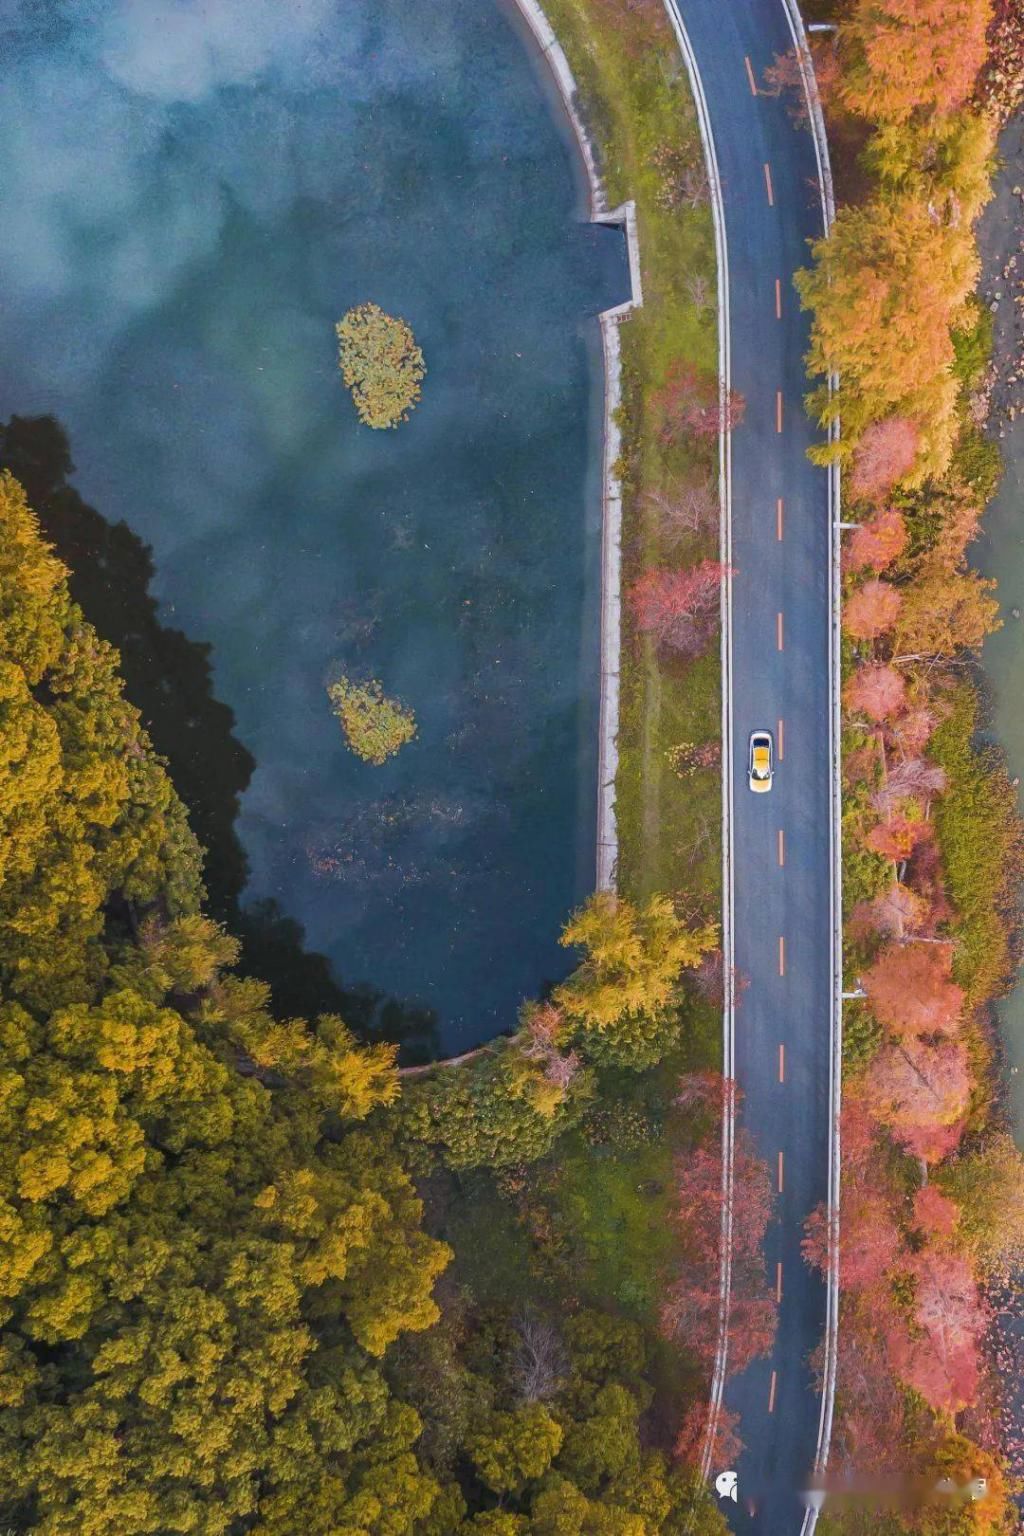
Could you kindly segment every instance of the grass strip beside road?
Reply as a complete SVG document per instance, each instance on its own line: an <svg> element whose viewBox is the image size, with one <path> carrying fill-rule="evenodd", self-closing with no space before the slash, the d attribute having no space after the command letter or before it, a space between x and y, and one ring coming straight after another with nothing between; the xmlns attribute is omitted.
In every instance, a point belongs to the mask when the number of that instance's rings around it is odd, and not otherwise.
<svg viewBox="0 0 1024 1536"><path fill-rule="evenodd" d="M687 75L659 0L627 6L624 0L545 0L546 13L565 51L577 83L580 113L589 130L611 207L633 197L636 203L644 303L622 326L623 595L644 568L658 564L686 565L717 553L717 538L709 534L667 544L652 498L696 477L714 474L711 450L691 442L663 442L657 397L672 363L684 359L702 370L717 371L717 342L713 230L706 198L694 207L689 202L704 161ZM619 753L616 799L619 839L619 888L630 897L687 889L712 913L720 907L720 781L717 766L677 773L669 759L673 747L706 743L720 738L720 671L717 650L693 663L674 662L658 655L652 642L637 633L624 600Z"/></svg>

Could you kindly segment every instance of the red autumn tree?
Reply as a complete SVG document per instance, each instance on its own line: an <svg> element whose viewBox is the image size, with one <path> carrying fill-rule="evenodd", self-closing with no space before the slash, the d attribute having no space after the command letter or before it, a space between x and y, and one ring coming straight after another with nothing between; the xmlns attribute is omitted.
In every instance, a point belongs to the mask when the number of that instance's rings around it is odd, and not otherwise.
<svg viewBox="0 0 1024 1536"><path fill-rule="evenodd" d="M748 1269L733 1269L729 1326L728 1374L732 1375L741 1373L756 1359L770 1354L774 1343L777 1321L777 1309L773 1293L769 1291L763 1272L763 1259L759 1259L761 1273L755 1277Z"/></svg>
<svg viewBox="0 0 1024 1536"><path fill-rule="evenodd" d="M909 1266L916 1282L913 1316L919 1334L894 1340L893 1365L902 1379L921 1394L933 1409L953 1414L969 1404L976 1395L980 1371L979 1355L981 1339L990 1319L980 1295L971 1265L963 1256L944 1248L926 1248L916 1255Z"/></svg>
<svg viewBox="0 0 1024 1536"><path fill-rule="evenodd" d="M985 57L986 31L991 9L990 0L857 0L847 20L843 21L840 32L844 63L839 92L849 109L875 121L902 123L919 113L954 111L968 100Z"/></svg>
<svg viewBox="0 0 1024 1536"><path fill-rule="evenodd" d="M870 1112L907 1150L927 1164L950 1152L962 1135L962 1118L968 1105L972 1084L966 1050L959 1040L945 1039L933 1046L912 1037L901 1042L885 1045L876 1052L863 1076L861 1090Z"/></svg>
<svg viewBox="0 0 1024 1536"><path fill-rule="evenodd" d="M710 1404L702 1399L692 1404L682 1422L674 1447L674 1457L688 1466L700 1465L708 1432ZM738 1435L739 1415L721 1405L717 1415L711 1446L711 1463L713 1467L730 1467L735 1465L744 1447Z"/></svg>
<svg viewBox="0 0 1024 1536"><path fill-rule="evenodd" d="M661 1306L662 1333L688 1347L708 1369L715 1360L719 1327L722 1178L720 1147L703 1145L677 1160L675 1221L680 1231L682 1254ZM732 1216L732 1276L729 1342L729 1370L740 1371L753 1359L771 1349L775 1326L775 1302L767 1286L762 1245L774 1202L768 1170L741 1129L735 1140Z"/></svg>
<svg viewBox="0 0 1024 1536"><path fill-rule="evenodd" d="M890 1474L900 1465L900 1452L905 1439L903 1431L903 1396L892 1374L889 1349L892 1336L905 1327L900 1316L880 1299L877 1291L861 1298L850 1297L843 1312L844 1347L839 1351L837 1393L845 1408L836 1434L836 1450L844 1465L861 1473L883 1469Z"/></svg>
<svg viewBox="0 0 1024 1536"><path fill-rule="evenodd" d="M951 917L952 911L946 892L944 871L941 854L934 832L934 823L924 822L927 833L916 841L903 876L912 887L928 904L930 915L929 923L933 930Z"/></svg>
<svg viewBox="0 0 1024 1536"><path fill-rule="evenodd" d="M716 1071L707 1069L684 1074L678 1079L677 1092L672 1104L690 1113L698 1108L711 1111L719 1123L722 1112L731 1095L738 1099L738 1094L734 1080L727 1079Z"/></svg>
<svg viewBox="0 0 1024 1536"><path fill-rule="evenodd" d="M872 966L864 973L863 982L872 1009L879 1021L894 1035L901 1039L916 1036L954 1035L959 1031L964 992L951 978L952 951L950 945L930 943L891 944L882 949Z"/></svg>
<svg viewBox="0 0 1024 1536"><path fill-rule="evenodd" d="M726 569L718 562L706 559L696 566L682 570L652 568L643 573L629 590L628 600L639 630L652 635L657 644L690 659L701 654L712 640L718 626L721 583Z"/></svg>
<svg viewBox="0 0 1024 1536"><path fill-rule="evenodd" d="M855 448L850 483L853 496L859 499L874 500L886 494L913 469L919 445L919 432L915 423L907 417L893 416L872 424L866 428Z"/></svg>
<svg viewBox="0 0 1024 1536"><path fill-rule="evenodd" d="M944 1194L934 1183L924 1185L916 1191L913 1204L914 1225L930 1239L950 1237L955 1230L960 1216L960 1210L955 1200Z"/></svg>
<svg viewBox="0 0 1024 1536"><path fill-rule="evenodd" d="M845 1292L859 1292L879 1286L889 1270L900 1263L903 1248L902 1236L883 1195L876 1191L856 1186L844 1192L839 1244L839 1272L841 1289ZM826 1209L820 1204L806 1221L802 1249L805 1260L822 1273L826 1273L828 1264L828 1222Z"/></svg>
<svg viewBox="0 0 1024 1536"><path fill-rule="evenodd" d="M872 578L847 598L842 607L842 620L844 629L856 640L870 640L892 629L900 613L902 601L900 592L890 584L878 578Z"/></svg>
<svg viewBox="0 0 1024 1536"><path fill-rule="evenodd" d="M854 531L845 551L843 565L850 571L870 569L881 573L902 554L907 542L906 526L902 514L894 509L887 509L874 515Z"/></svg>
<svg viewBox="0 0 1024 1536"><path fill-rule="evenodd" d="M854 673L844 691L844 698L848 708L874 722L893 718L901 712L905 704L906 686L904 678L892 667L879 663L869 663L860 666Z"/></svg>
<svg viewBox="0 0 1024 1536"><path fill-rule="evenodd" d="M725 989L725 976L724 955L720 948L705 952L692 974L695 987L702 997L717 1005L723 1004ZM750 978L733 966L732 976L733 1003L736 1008L741 1004L743 995L750 984Z"/></svg>
<svg viewBox="0 0 1024 1536"><path fill-rule="evenodd" d="M840 1123L843 1173L844 1179L864 1177L876 1149L877 1141L877 1126L863 1095L854 1090L844 1092Z"/></svg>
<svg viewBox="0 0 1024 1536"><path fill-rule="evenodd" d="M688 361L678 360L669 366L664 385L655 394L655 405L661 416L661 434L663 441L670 442L687 435L702 438L716 437L720 430L731 430L741 424L745 411L745 400L737 392L731 391L722 399L716 375L698 369Z"/></svg>

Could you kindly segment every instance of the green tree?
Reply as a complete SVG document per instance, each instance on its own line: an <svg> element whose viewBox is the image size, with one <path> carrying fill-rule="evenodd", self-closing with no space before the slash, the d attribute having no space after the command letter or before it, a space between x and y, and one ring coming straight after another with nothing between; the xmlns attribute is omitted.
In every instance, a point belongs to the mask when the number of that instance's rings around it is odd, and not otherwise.
<svg viewBox="0 0 1024 1536"><path fill-rule="evenodd" d="M336 327L339 346L339 362L345 383L351 392L360 420L372 428L388 428L408 419L408 412L420 398L422 381L426 372L423 356L407 323L400 318L389 316L374 303L365 303L349 310Z"/></svg>
<svg viewBox="0 0 1024 1536"><path fill-rule="evenodd" d="M1007 1132L997 1131L935 1172L936 1181L959 1205L958 1241L977 1262L985 1275L1004 1281L1024 1263L1024 1159Z"/></svg>
<svg viewBox="0 0 1024 1536"><path fill-rule="evenodd" d="M327 686L333 710L340 722L350 749L363 760L377 766L382 765L416 735L416 723L412 711L384 695L380 683L375 680L361 685L343 677Z"/></svg>
<svg viewBox="0 0 1024 1536"><path fill-rule="evenodd" d="M411 1143L436 1148L452 1168L481 1166L497 1168L536 1160L548 1153L559 1135L576 1123L593 1091L593 1074L581 1069L553 1100L543 1064L525 1056L519 1037L497 1042L467 1066L451 1069L441 1068L408 1084L398 1111L404 1135Z"/></svg>

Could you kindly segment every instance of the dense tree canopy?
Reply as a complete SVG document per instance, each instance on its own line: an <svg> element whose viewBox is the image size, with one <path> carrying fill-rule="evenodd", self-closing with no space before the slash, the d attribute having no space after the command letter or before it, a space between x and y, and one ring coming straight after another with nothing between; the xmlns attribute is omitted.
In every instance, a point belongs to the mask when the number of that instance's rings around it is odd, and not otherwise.
<svg viewBox="0 0 1024 1536"><path fill-rule="evenodd" d="M991 11L991 0L856 0L840 31L844 60L839 94L850 108L871 119L901 123L923 112L947 113L966 103L985 55L985 34Z"/></svg>
<svg viewBox="0 0 1024 1536"><path fill-rule="evenodd" d="M432 1507L438 1486L414 1460L418 1415L391 1397L377 1361L402 1331L428 1328L438 1316L430 1291L449 1251L419 1231L420 1203L383 1127L365 1118L396 1093L392 1047L360 1048L338 1019L280 1025L268 1014L266 988L220 974L237 947L200 914L199 855L181 807L116 677L117 654L99 640L68 596L65 571L45 547L17 484L0 479L0 657L5 713L2 807L5 862L0 883L0 1315L3 1321L0 1436L0 1523L58 1533L230 1532L246 1526L282 1536L300 1524L314 1536L343 1529L396 1536Z"/></svg>
<svg viewBox="0 0 1024 1536"><path fill-rule="evenodd" d="M200 854L179 801L117 679L117 654L97 637L69 596L64 569L42 542L20 486L6 473L0 475L0 985L34 1009L94 999L104 964L104 934L125 902L148 904L158 899L173 916L198 910Z"/></svg>
<svg viewBox="0 0 1024 1536"><path fill-rule="evenodd" d="M956 427L957 381L953 373L954 353L950 330L965 315L965 301L977 278L978 260L968 227L937 222L916 195L902 195L840 209L830 235L814 245L815 267L797 274L797 285L804 305L815 312L808 366L813 374L839 373L843 380L843 436L852 447L871 423L897 416L910 422L919 436L916 478L943 472L950 459ZM813 400L823 424L835 418L839 402L820 390Z"/></svg>

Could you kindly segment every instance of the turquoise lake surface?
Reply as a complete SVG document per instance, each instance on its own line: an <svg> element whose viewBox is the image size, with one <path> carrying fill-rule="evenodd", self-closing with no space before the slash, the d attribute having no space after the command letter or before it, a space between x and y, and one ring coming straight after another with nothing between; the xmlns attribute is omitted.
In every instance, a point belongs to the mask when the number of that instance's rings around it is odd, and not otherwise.
<svg viewBox="0 0 1024 1536"><path fill-rule="evenodd" d="M46 6L0 5L5 82L0 101L0 403L2 460L23 477L91 621L122 649L127 682L208 846L211 908L246 934L246 967L273 982L280 1012L338 1008L361 1028L406 1040L410 1058L468 1047L514 1025L518 1005L569 969L557 933L594 880L602 379L596 313L627 295L622 235L583 223L578 165L549 88L511 16L484 0L209 0L72 0ZM361 427L337 369L334 323L350 305L371 299L411 323L428 365L421 405L395 432ZM365 765L347 751L324 687L338 671L377 680L416 712L418 738L383 768Z"/></svg>

